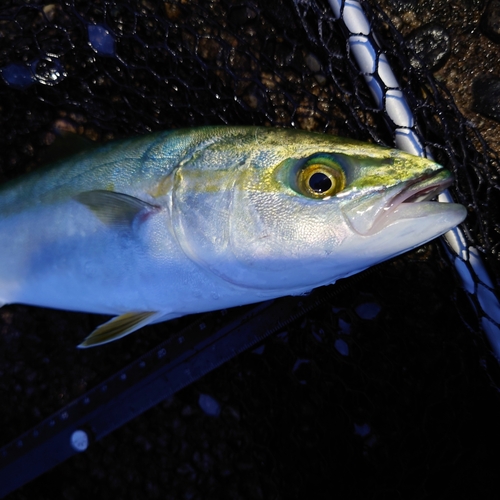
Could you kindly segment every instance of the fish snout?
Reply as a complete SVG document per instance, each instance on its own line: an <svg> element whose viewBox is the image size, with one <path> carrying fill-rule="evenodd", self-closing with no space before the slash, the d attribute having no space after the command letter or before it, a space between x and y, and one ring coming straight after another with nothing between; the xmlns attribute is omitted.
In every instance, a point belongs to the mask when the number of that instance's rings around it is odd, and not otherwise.
<svg viewBox="0 0 500 500"><path fill-rule="evenodd" d="M356 201L352 200L342 206L342 210L349 224L356 233L365 236L370 236L380 231L392 222L396 213L404 211L411 218L411 213L416 217L422 217L423 212L417 204L431 200L452 184L453 178L450 172L443 169L429 174L424 174L417 179L402 182L389 188L381 188L366 194Z"/></svg>

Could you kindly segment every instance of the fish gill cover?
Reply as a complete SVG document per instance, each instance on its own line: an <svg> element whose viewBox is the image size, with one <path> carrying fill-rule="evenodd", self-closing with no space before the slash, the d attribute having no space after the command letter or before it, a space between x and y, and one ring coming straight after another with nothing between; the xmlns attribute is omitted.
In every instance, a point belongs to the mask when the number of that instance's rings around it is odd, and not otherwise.
<svg viewBox="0 0 500 500"><path fill-rule="evenodd" d="M58 469L57 488L68 498L81 498L97 484L120 499L145 491L153 498L213 498L298 498L313 485L361 494L370 485L372 495L408 488L417 499L428 478L416 479L417 471L440 472L439 489L464 487L461 476L485 480L483 447L499 438L488 424L498 413L498 400L493 400L487 384L499 387L498 369L480 330L479 322L438 242L398 259L365 278L331 303L265 344L262 350L240 356L105 440L86 455L78 456ZM323 1L87 1L7 1L0 9L0 177L3 181L35 168L54 139L54 127L68 128L97 142L165 129L219 124L294 127L390 145L393 139L384 112L376 106L328 4ZM155 344L184 320L156 327L99 352L81 353L73 346L102 320L83 314L48 311L22 306L9 306L1 309L0 366L2 394L1 437L4 444ZM419 63L380 6L362 1L371 25L405 91L426 146L456 177L452 195L469 209L465 233L469 241L482 254L496 286L499 278L499 228L498 156L456 106L451 95L426 66ZM53 498L49 473L24 488L19 498ZM383 5L400 20L422 13L410 1ZM207 395L223 405L217 420L203 413L199 395ZM468 8L480 12L483 3L472 1ZM463 434L463 428L476 428L474 436ZM432 2L434 10L444 9L440 2Z"/></svg>

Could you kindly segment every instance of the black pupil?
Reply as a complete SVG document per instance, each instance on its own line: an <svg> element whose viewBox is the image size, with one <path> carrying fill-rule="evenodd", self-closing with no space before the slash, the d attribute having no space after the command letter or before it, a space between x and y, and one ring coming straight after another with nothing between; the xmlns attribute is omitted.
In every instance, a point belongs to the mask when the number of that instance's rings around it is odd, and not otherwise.
<svg viewBox="0 0 500 500"><path fill-rule="evenodd" d="M320 172L315 172L309 179L309 185L312 191L318 193L322 193L328 191L332 186L332 182L330 178L325 174Z"/></svg>

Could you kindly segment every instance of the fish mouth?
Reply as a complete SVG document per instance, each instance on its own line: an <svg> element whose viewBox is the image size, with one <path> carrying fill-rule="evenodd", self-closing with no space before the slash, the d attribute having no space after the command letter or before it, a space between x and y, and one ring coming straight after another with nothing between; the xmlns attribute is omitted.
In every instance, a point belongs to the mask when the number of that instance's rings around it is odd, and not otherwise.
<svg viewBox="0 0 500 500"><path fill-rule="evenodd" d="M401 192L394 197L389 207L385 208L389 210L396 208L402 203L417 203L430 200L449 187L453 181L452 175L446 170L439 171L439 172L425 175L415 181L411 181L405 186Z"/></svg>
<svg viewBox="0 0 500 500"><path fill-rule="evenodd" d="M405 182L388 190L383 195L379 192L369 197L355 208L344 211L353 229L360 235L372 235L379 232L390 224L402 219L414 219L426 216L439 205L445 205L436 201L430 201L452 184L453 180L451 173L443 168L436 172L426 173L416 179Z"/></svg>

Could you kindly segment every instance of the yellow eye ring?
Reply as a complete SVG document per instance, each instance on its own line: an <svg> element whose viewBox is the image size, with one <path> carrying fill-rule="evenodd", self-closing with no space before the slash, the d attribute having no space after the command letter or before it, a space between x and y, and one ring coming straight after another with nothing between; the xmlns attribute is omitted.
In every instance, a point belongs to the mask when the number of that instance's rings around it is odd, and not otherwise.
<svg viewBox="0 0 500 500"><path fill-rule="evenodd" d="M345 186L345 175L342 169L335 164L330 165L314 162L309 163L311 164L307 164L297 173L297 185L299 189L303 194L313 198L320 199L333 196L343 190Z"/></svg>

